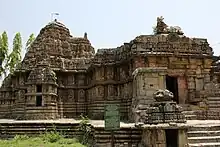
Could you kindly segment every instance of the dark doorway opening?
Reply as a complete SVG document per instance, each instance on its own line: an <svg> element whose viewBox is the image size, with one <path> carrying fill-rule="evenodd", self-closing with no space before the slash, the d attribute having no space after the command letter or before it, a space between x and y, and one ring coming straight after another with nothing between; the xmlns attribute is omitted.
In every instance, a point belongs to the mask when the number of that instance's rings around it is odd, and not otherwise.
<svg viewBox="0 0 220 147"><path fill-rule="evenodd" d="M42 85L37 85L36 88L37 86L37 91L38 93L42 92Z"/></svg>
<svg viewBox="0 0 220 147"><path fill-rule="evenodd" d="M36 105L37 107L42 106L42 96L36 96Z"/></svg>
<svg viewBox="0 0 220 147"><path fill-rule="evenodd" d="M177 77L166 76L166 89L172 92L174 96L174 102L175 100L178 104L179 103L178 92L178 86Z"/></svg>
<svg viewBox="0 0 220 147"><path fill-rule="evenodd" d="M178 145L178 130L174 129L167 129L169 130L165 130L166 136L166 147L177 147Z"/></svg>

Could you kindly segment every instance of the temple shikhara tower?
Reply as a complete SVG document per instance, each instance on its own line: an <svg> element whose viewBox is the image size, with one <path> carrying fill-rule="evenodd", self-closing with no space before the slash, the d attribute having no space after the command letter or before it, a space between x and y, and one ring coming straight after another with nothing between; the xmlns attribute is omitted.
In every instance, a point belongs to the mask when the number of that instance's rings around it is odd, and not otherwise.
<svg viewBox="0 0 220 147"><path fill-rule="evenodd" d="M220 105L215 101L220 100L219 85L218 63L217 62L218 58L213 55L213 51L206 39L198 38L190 38L184 35L180 27L171 27L165 24L162 17L158 17L156 26L153 35L144 35L138 36L129 42L124 44L119 47L107 49L98 49L96 52L89 39L86 32L83 37L79 37L71 36L70 32L66 26L57 21L51 22L42 29L30 47L23 60L21 66L14 73L9 75L3 82L0 92L0 118L21 119L48 119L71 118L78 118L82 114L86 115L91 119L104 119L104 108L105 104L120 104L120 112L121 120L128 120L132 122L136 119L134 113L140 105L145 106L155 101L153 97L154 92L160 89L166 89L173 93L173 100L186 111L215 111Z"/></svg>

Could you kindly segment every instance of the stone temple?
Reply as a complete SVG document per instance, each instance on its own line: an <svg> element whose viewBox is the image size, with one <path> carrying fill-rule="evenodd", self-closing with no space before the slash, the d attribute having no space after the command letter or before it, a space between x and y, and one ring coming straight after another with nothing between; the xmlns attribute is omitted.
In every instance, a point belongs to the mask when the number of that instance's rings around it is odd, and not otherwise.
<svg viewBox="0 0 220 147"><path fill-rule="evenodd" d="M84 37L77 37L71 36L69 29L64 25L56 20L43 27L23 59L21 66L14 73L9 75L3 82L0 92L0 119L29 120L39 120L72 118L77 119L82 114L87 116L93 120L104 120L104 108L106 104L120 104L120 116L122 121L129 122L158 123L169 120L172 117L176 116L176 121L185 122L185 119L182 113L186 114L186 119L220 119L220 113L219 109L220 103L220 89L219 57L214 56L213 51L206 39L200 38L190 38L184 35L180 27L176 26L172 27L165 24L162 17L158 17L156 26L153 35L144 35L138 36L129 42L115 48L98 49L96 52L85 32ZM167 112L174 111L167 118L159 120L164 116L154 115L150 112L160 112L161 103ZM173 101L167 103L166 101L171 99L167 95L172 95ZM165 102L160 102L161 93ZM149 114L142 114L149 111L150 117L145 117Z"/></svg>
<svg viewBox="0 0 220 147"><path fill-rule="evenodd" d="M27 119L47 119L70 118L77 118L82 114L89 116L92 119L103 119L104 105L110 103L115 103L120 104L121 120L130 120L133 107L138 104L146 104L152 100L153 93L158 89L167 89L174 93L174 100L184 108L188 110L193 109L214 109L218 107L216 103L209 102L214 97L219 97L218 82L217 57L213 56L213 51L206 39L196 38L190 38L184 35L179 27L169 27L164 23L162 18L158 18L154 35L141 35L119 47L107 49L98 49L96 53L94 48L91 44L87 37L87 33L82 37L72 37L68 29L62 23L55 21L43 27L23 59L21 67L12 75L9 75L3 82L0 92L0 118Z"/></svg>

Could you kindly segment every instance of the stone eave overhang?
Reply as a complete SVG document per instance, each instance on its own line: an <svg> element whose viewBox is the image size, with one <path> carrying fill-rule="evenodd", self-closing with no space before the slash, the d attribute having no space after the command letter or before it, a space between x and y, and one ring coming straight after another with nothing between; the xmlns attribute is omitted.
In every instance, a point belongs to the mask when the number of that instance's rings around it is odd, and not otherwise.
<svg viewBox="0 0 220 147"><path fill-rule="evenodd" d="M175 53L144 53L142 54L134 54L131 56L136 57L146 57L151 56L152 58L152 56L167 57L174 57L172 56L179 57L185 57L196 58L200 58L198 59L203 58L213 59L213 56L212 55L202 54L191 54Z"/></svg>

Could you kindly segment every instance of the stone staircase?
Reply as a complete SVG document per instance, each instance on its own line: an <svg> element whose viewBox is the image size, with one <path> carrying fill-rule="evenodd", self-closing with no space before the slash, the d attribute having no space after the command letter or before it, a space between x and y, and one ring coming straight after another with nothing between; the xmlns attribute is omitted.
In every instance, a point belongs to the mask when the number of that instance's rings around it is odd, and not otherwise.
<svg viewBox="0 0 220 147"><path fill-rule="evenodd" d="M220 97L208 97L208 100L209 110L216 110L216 109L220 110Z"/></svg>
<svg viewBox="0 0 220 147"><path fill-rule="evenodd" d="M183 111L183 115L184 114L186 119L189 120L196 120L197 118L197 117L194 111Z"/></svg>
<svg viewBox="0 0 220 147"><path fill-rule="evenodd" d="M65 132L65 136L68 137L72 137L79 136L80 134L80 132L78 130L78 125L77 123L73 124L63 123L64 124L59 123L55 124L51 123L0 123L0 138L3 139L8 139L12 138L16 135L22 135L35 136L48 131L52 131L55 129L59 132Z"/></svg>
<svg viewBox="0 0 220 147"><path fill-rule="evenodd" d="M23 135L34 136L38 135L47 131L53 131L54 129L58 132L65 135L65 137L69 138L78 137L83 134L79 131L79 122L74 123L70 122L65 122L35 121L15 121L1 120L0 123L0 138L3 139L10 139L14 137L16 135ZM141 140L141 136L142 132L141 129L129 127L123 127L119 130L115 131L114 136L114 138L115 146L119 146L121 145L128 146L126 145L133 146L138 146L138 142L139 144ZM94 138L95 140L96 146L101 147L106 147L106 145L110 142L111 138L111 132L106 130L102 127L95 126L97 127L92 127L92 130L94 134ZM99 122L96 123L99 124Z"/></svg>
<svg viewBox="0 0 220 147"><path fill-rule="evenodd" d="M220 147L220 126L197 126L189 129L188 133L189 147Z"/></svg>
<svg viewBox="0 0 220 147"><path fill-rule="evenodd" d="M134 146L136 147L141 141L141 137L142 133L140 129L132 128L121 128L120 130L116 131L115 132L114 136L115 146L123 146L121 147L132 146L132 147ZM95 136L94 136L96 139L96 145L99 147L106 147L106 145L109 146L107 145L111 146L111 132L103 130L105 129L103 128L96 128L95 131Z"/></svg>

